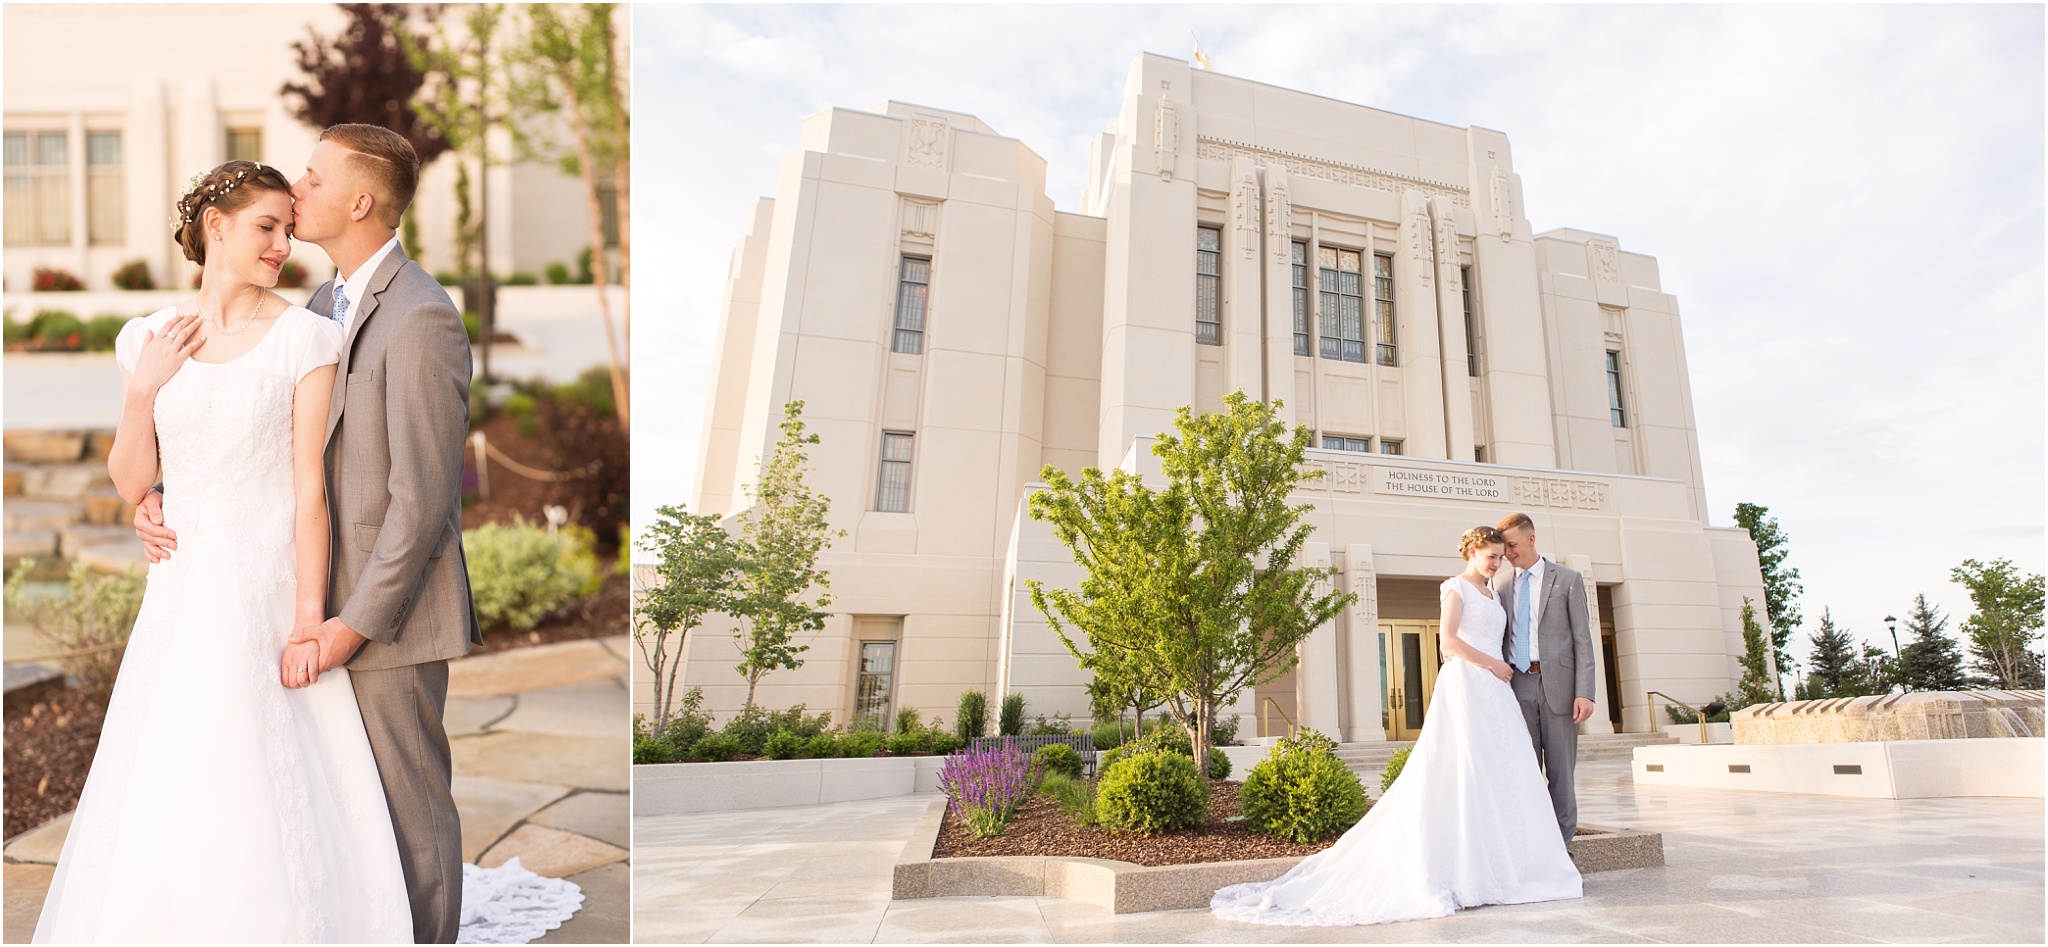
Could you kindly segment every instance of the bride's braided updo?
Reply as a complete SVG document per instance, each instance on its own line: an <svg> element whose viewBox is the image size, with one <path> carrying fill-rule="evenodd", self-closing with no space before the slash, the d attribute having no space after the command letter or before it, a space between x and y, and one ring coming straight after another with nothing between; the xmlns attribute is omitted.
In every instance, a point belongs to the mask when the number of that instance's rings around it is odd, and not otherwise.
<svg viewBox="0 0 2048 947"><path fill-rule="evenodd" d="M232 215L252 203L259 191L272 190L290 195L291 183L277 169L246 160L232 160L189 180L169 219L172 234L187 260L203 266L206 258L206 243L203 225L205 208L214 207L224 215Z"/></svg>
<svg viewBox="0 0 2048 947"><path fill-rule="evenodd" d="M1460 542L1460 550L1461 558L1469 559L1474 551L1484 546L1504 543L1504 538L1500 532L1493 527L1481 525L1473 528L1464 533Z"/></svg>

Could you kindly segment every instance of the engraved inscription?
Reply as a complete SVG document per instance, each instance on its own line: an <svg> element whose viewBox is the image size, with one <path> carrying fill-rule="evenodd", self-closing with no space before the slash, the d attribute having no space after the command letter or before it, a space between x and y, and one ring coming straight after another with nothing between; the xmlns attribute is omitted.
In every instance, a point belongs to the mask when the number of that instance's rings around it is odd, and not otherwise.
<svg viewBox="0 0 2048 947"><path fill-rule="evenodd" d="M1373 491L1378 493L1490 502L1506 502L1509 487L1506 478L1494 475L1396 468L1380 468L1372 482Z"/></svg>

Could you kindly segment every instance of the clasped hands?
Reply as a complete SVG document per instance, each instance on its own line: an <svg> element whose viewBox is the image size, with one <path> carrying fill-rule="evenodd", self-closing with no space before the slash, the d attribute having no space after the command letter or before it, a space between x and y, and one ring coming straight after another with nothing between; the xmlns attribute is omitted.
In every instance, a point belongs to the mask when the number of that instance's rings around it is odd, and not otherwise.
<svg viewBox="0 0 2048 947"><path fill-rule="evenodd" d="M296 627L280 658L280 683L287 688L302 688L315 683L321 674L342 666L358 651L366 639L351 629L338 617L320 620L315 616L301 616L309 622Z"/></svg>

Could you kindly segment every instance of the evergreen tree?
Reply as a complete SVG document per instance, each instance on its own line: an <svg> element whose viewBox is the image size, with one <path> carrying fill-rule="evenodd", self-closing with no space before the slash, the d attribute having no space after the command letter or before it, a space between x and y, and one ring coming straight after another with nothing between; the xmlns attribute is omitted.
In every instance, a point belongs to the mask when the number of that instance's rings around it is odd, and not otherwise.
<svg viewBox="0 0 2048 947"><path fill-rule="evenodd" d="M1924 593L1915 596L1914 604L1907 617L1907 628L1912 637L1902 649L1900 657L1900 682L1909 690L1936 691L1952 691L1967 687L1959 643L1945 632L1947 619L1933 606L1928 603Z"/></svg>
<svg viewBox="0 0 2048 947"><path fill-rule="evenodd" d="M1854 696L1858 672L1858 649L1855 640L1846 628L1836 628L1829 611L1825 607L1818 632L1809 639L1813 646L1808 662L1810 669L1807 685L1814 697L1831 697Z"/></svg>
<svg viewBox="0 0 2048 947"><path fill-rule="evenodd" d="M1733 519L1751 535L1757 550L1764 587L1764 604L1770 627L1771 646L1775 650L1780 671L1791 668L1793 662L1789 647L1791 633L1804 622L1796 599L1803 591L1799 570L1786 566L1789 538L1763 505L1738 502Z"/></svg>
<svg viewBox="0 0 2048 947"><path fill-rule="evenodd" d="M1777 694L1769 675L1763 630L1757 619L1755 606L1751 599L1744 597L1741 615L1745 653L1742 661L1743 673L1733 697L1732 707L1736 709L1777 700Z"/></svg>

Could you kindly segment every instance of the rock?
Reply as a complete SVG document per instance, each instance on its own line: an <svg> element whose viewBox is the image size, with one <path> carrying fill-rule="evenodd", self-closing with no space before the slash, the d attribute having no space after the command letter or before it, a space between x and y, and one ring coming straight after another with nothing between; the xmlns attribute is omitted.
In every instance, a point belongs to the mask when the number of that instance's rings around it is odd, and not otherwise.
<svg viewBox="0 0 2048 947"><path fill-rule="evenodd" d="M84 499L84 521L90 524L132 527L134 512L134 506L126 502L111 487L88 494Z"/></svg>
<svg viewBox="0 0 2048 947"><path fill-rule="evenodd" d="M52 866L25 864L6 864L4 868L4 940L9 943L29 943L32 939L54 871Z"/></svg>
<svg viewBox="0 0 2048 947"><path fill-rule="evenodd" d="M58 533L54 530L31 530L18 532L10 531L4 533L4 540L0 540L0 545L4 545L4 558L9 566L24 557L35 557L41 559L55 558L58 547Z"/></svg>
<svg viewBox="0 0 2048 947"><path fill-rule="evenodd" d="M630 870L626 863L616 862L602 867L569 876L567 880L578 885L584 896L583 907L559 928L537 939L534 943L627 943L630 939Z"/></svg>
<svg viewBox="0 0 2048 947"><path fill-rule="evenodd" d="M0 441L4 441L5 460L39 463L77 463L84 456L88 435L82 431L16 430L0 434Z"/></svg>
<svg viewBox="0 0 2048 947"><path fill-rule="evenodd" d="M103 464L74 463L70 464L29 466L22 468L23 495L31 498L65 500L81 500L88 495L113 484Z"/></svg>
<svg viewBox="0 0 2048 947"><path fill-rule="evenodd" d="M110 430L100 430L87 432L87 438L83 460L90 462L96 462L104 464L109 456L113 445L115 432Z"/></svg>
<svg viewBox="0 0 2048 947"><path fill-rule="evenodd" d="M627 713L629 699L620 676L523 692L517 697L517 709L494 725L494 730L535 732L568 735L609 736L617 733L619 722Z"/></svg>
<svg viewBox="0 0 2048 947"><path fill-rule="evenodd" d="M132 569L138 572L146 572L149 566L141 542L130 532L128 538L122 541L102 543L81 548L70 554L73 561L83 563L92 571L107 574L118 574Z"/></svg>
<svg viewBox="0 0 2048 947"><path fill-rule="evenodd" d="M516 782L456 774L453 780L453 790L461 822L463 859L472 862L513 827L571 791L567 787Z"/></svg>
<svg viewBox="0 0 2048 947"><path fill-rule="evenodd" d="M452 697L480 697L505 695L626 674L629 665L596 641L582 640L535 646L464 658L451 662L448 694Z"/></svg>
<svg viewBox="0 0 2048 947"><path fill-rule="evenodd" d="M456 772L464 775L619 792L628 791L629 732L625 726L619 726L614 737L568 736L536 733L492 732L450 741Z"/></svg>
<svg viewBox="0 0 2048 947"><path fill-rule="evenodd" d="M87 505L79 503L22 499L6 503L4 509L5 532L9 533L35 531L60 531L84 519Z"/></svg>
<svg viewBox="0 0 2048 947"><path fill-rule="evenodd" d="M142 555L142 544L135 534L132 526L75 524L59 531L59 553L67 557L76 558L82 550L94 547L109 547L107 554L113 554L113 549L123 544L132 544L138 557Z"/></svg>
<svg viewBox="0 0 2048 947"><path fill-rule="evenodd" d="M62 850L74 813L66 813L43 825L23 833L5 848L5 857L8 861L55 865Z"/></svg>
<svg viewBox="0 0 2048 947"><path fill-rule="evenodd" d="M526 869L547 877L564 877L625 860L630 856L627 850L575 834L528 823L491 848L477 863L480 867L498 867L516 856Z"/></svg>
<svg viewBox="0 0 2048 947"><path fill-rule="evenodd" d="M630 833L629 798L621 793L581 792L559 801L530 818L530 822L590 837L622 848L630 847Z"/></svg>
<svg viewBox="0 0 2048 947"><path fill-rule="evenodd" d="M18 497L22 495L24 487L23 470L11 463L6 466L4 473L4 495L8 497Z"/></svg>

